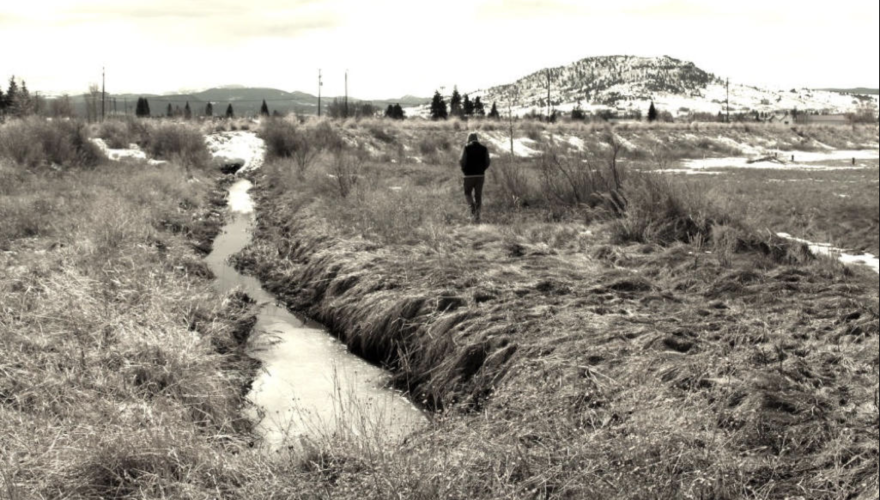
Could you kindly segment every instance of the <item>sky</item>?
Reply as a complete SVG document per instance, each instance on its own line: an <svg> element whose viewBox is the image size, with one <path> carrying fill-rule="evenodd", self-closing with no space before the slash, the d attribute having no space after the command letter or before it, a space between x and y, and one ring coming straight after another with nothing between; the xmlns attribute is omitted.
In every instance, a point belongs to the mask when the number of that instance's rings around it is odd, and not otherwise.
<svg viewBox="0 0 880 500"><path fill-rule="evenodd" d="M101 80L101 67L106 67L108 93L163 93L231 85L297 90L316 94L319 67L324 75L323 95L342 95L345 75L349 71L349 95L366 99L394 98L406 95L429 96L437 89L472 91L510 82L544 68L568 64L586 57L607 55L670 56L695 63L698 67L738 83L770 87L880 87L880 9L876 0L797 1L781 0L244 0L0 0L0 77L5 83L11 75L25 79L30 89L48 93L80 93Z"/></svg>

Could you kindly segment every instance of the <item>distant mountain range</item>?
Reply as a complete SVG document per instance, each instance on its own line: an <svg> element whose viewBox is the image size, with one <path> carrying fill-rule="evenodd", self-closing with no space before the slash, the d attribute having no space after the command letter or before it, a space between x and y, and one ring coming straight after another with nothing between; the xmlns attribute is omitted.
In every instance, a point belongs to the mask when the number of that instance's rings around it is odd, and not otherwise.
<svg viewBox="0 0 880 500"><path fill-rule="evenodd" d="M830 90L796 89L769 89L746 85L732 81L728 87L727 80L698 68L695 64L668 57L607 56L587 58L565 66L543 69L510 83L468 93L471 99L479 96L488 109L494 102L503 113L509 104L515 114L546 113L549 107L558 112L568 113L578 107L589 113L612 112L620 116L646 114L652 101L659 110L679 117L698 113L715 115L727 112L729 100L729 113L768 114L793 111L826 114L846 113L867 106L876 106L878 91L870 89ZM426 115L429 107L421 106L407 110L409 115Z"/></svg>
<svg viewBox="0 0 880 500"><path fill-rule="evenodd" d="M727 80L703 70L693 63L667 57L604 56L583 59L569 65L537 71L514 82L468 93L471 99L480 97L487 110L496 102L500 111L505 112L509 104L515 114L545 113L549 107L558 112L568 113L579 107L589 114L611 112L619 116L645 115L652 101L658 110L677 116L726 113L737 114L771 115L794 110L817 114L839 114L877 107L880 90L868 88L838 89L771 89L758 87ZM213 103L215 115L223 114L230 103L238 117L258 114L264 98L271 111L312 115L317 113L318 97L312 94L267 88L252 88L230 85L197 92L162 95L140 95L130 94L110 96L110 110L133 113L138 97L148 98L153 116L164 116L168 105L183 108L188 101L195 115L203 114L208 101ZM406 109L408 116L428 116L431 98L405 96L398 99L366 100L381 109L398 103ZM85 114L85 98L81 95L71 96L77 113ZM325 106L334 100L334 96L323 96ZM361 101L353 96L349 101Z"/></svg>
<svg viewBox="0 0 880 500"><path fill-rule="evenodd" d="M318 96L297 91L291 92L268 88L253 88L228 86L198 92L161 95L153 94L120 94L107 96L109 111L133 113L138 99L142 97L147 98L153 115L158 116L164 115L169 104L174 108L179 106L182 110L188 102L195 116L203 114L208 103L213 103L214 115L222 115L229 104L233 105L233 110L237 116L257 115L264 99L271 112L294 113L309 115L317 114L318 104ZM430 102L431 98L422 98L410 96L405 96L398 99L374 100L364 100L349 96L349 102L369 102L383 110L389 105L399 104L404 107L417 106ZM70 95L76 113L85 115L86 99L84 95ZM344 97L322 96L322 104L324 108L336 98L342 100Z"/></svg>

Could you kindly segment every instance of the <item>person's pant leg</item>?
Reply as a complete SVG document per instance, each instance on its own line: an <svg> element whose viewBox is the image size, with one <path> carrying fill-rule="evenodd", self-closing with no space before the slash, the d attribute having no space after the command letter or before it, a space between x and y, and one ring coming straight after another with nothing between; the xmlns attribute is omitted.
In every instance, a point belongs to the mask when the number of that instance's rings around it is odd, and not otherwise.
<svg viewBox="0 0 880 500"><path fill-rule="evenodd" d="M468 204L472 213L475 213L476 209L476 201L474 198L475 186L473 178L464 178L464 186L465 196Z"/></svg>

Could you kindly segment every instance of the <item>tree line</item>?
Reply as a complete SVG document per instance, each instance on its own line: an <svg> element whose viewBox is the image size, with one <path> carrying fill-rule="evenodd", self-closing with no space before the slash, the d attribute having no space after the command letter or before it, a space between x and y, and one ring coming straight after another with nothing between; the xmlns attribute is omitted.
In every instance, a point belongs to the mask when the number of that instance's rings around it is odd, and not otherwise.
<svg viewBox="0 0 880 500"><path fill-rule="evenodd" d="M450 117L456 117L461 119L475 117L487 117L491 119L499 119L500 115L498 111L496 103L493 102L491 109L487 115L484 104L478 95L473 101L466 93L463 97L455 87L448 106L445 100L439 91L435 91L430 108L430 115L433 120L444 120Z"/></svg>

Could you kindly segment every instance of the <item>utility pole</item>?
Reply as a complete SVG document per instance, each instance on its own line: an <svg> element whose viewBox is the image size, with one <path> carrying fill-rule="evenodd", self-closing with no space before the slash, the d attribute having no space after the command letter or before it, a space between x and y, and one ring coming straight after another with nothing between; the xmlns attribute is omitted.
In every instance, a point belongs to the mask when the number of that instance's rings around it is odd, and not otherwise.
<svg viewBox="0 0 880 500"><path fill-rule="evenodd" d="M321 69L319 69L318 80L318 108L317 113L318 117L321 117L322 113L321 101L322 93L322 73Z"/></svg>
<svg viewBox="0 0 880 500"><path fill-rule="evenodd" d="M106 99L105 74L105 69L106 68L102 67L102 105L101 109L102 123L105 118Z"/></svg>
<svg viewBox="0 0 880 500"><path fill-rule="evenodd" d="M727 78L726 83L726 120L729 125L730 122L730 116L729 95L729 78Z"/></svg>
<svg viewBox="0 0 880 500"><path fill-rule="evenodd" d="M349 117L348 91L348 71L346 68L345 75L345 89L344 108L345 118Z"/></svg>
<svg viewBox="0 0 880 500"><path fill-rule="evenodd" d="M551 71L549 68L547 71L547 117L548 123L551 119Z"/></svg>

